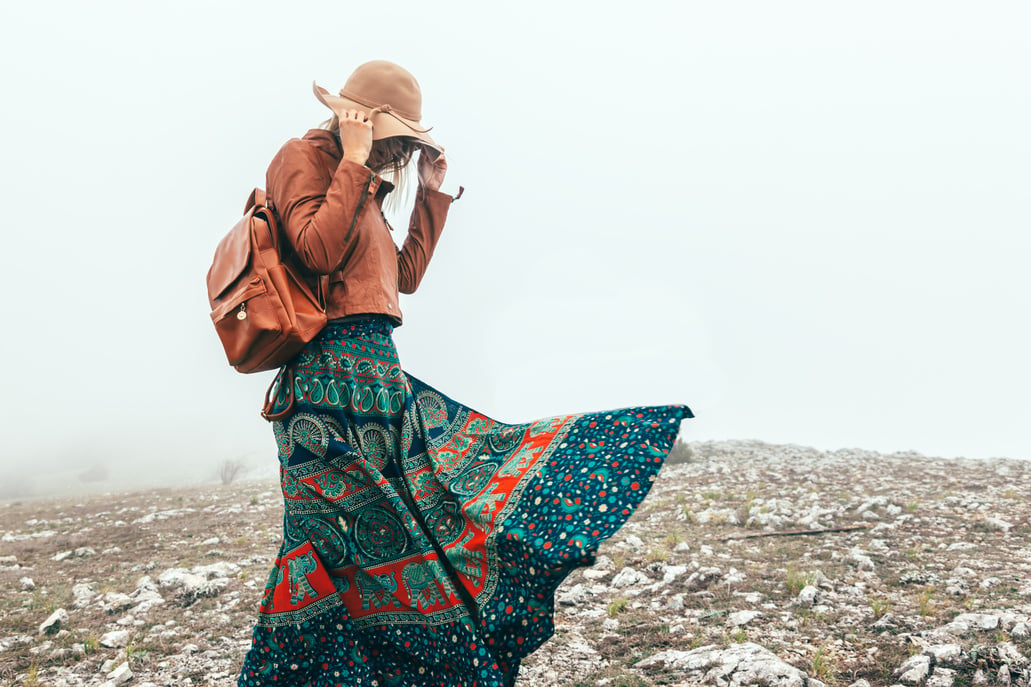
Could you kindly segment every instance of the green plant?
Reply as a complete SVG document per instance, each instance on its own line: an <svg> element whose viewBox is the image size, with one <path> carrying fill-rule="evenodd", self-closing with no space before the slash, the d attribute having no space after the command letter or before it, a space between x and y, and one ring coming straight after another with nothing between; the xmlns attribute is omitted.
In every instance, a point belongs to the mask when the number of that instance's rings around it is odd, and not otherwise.
<svg viewBox="0 0 1031 687"><path fill-rule="evenodd" d="M875 597L869 601L875 620L884 616L892 607L890 600L882 597Z"/></svg>
<svg viewBox="0 0 1031 687"><path fill-rule="evenodd" d="M130 667L134 667L144 659L145 659L149 652L134 642L130 642L126 647L125 651L126 655L126 659L130 666Z"/></svg>
<svg viewBox="0 0 1031 687"><path fill-rule="evenodd" d="M812 584L816 579L814 573L803 573L790 566L786 570L786 576L785 580L788 590L792 596L796 596L804 587Z"/></svg>
<svg viewBox="0 0 1031 687"><path fill-rule="evenodd" d="M831 648L820 646L814 653L811 659L811 674L822 681L827 682L831 681L835 679L838 671L837 658Z"/></svg>
<svg viewBox="0 0 1031 687"><path fill-rule="evenodd" d="M653 562L663 562L668 560L669 556L669 551L664 548L658 548L654 549L650 549L646 555L646 559Z"/></svg>
<svg viewBox="0 0 1031 687"><path fill-rule="evenodd" d="M930 616L934 614L936 604L933 600L935 589L933 586L927 586L916 593L916 602L921 616Z"/></svg>
<svg viewBox="0 0 1031 687"><path fill-rule="evenodd" d="M607 613L609 617L613 617L627 610L630 601L624 597L617 597L610 602L607 607Z"/></svg>
<svg viewBox="0 0 1031 687"><path fill-rule="evenodd" d="M38 677L38 666L33 662L29 667L25 678L24 685L26 687L39 687L41 684Z"/></svg>
<svg viewBox="0 0 1031 687"><path fill-rule="evenodd" d="M747 632L744 627L738 627L732 632L730 636L730 640L734 643L742 643L747 642L748 638Z"/></svg>
<svg viewBox="0 0 1031 687"><path fill-rule="evenodd" d="M921 504L919 500L915 499L910 501L906 504L906 511L910 513L914 513L919 510Z"/></svg>

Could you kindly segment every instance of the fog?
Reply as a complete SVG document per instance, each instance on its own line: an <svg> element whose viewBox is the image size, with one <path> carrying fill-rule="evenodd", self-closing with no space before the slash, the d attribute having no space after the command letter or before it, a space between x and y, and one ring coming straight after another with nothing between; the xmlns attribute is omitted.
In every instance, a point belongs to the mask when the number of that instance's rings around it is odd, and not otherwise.
<svg viewBox="0 0 1031 687"><path fill-rule="evenodd" d="M279 146L323 120L328 112L311 95L312 79L335 91L361 61L390 58L414 72L424 89L423 117L449 154L448 193L464 185L419 293L402 299L406 324L394 334L406 369L456 399L503 421L523 421L558 413L684 401L698 414L682 428L685 439L753 438L818 446L920 451L928 455L1031 457L1029 235L1031 224L1031 44L1026 40L1031 12L1025 3L892 2L570 3L208 3L186 2L5 3L2 9L4 230L7 241L0 258L4 304L1 497L210 480L222 460L242 460L254 476L275 472L275 444L257 409L272 374L241 376L227 366L209 319L204 279L216 243L235 221Z"/></svg>

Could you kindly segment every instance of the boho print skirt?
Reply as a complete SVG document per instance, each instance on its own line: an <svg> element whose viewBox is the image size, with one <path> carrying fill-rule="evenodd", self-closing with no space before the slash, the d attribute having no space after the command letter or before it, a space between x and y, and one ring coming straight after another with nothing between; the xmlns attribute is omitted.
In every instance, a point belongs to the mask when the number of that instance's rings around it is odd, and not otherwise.
<svg viewBox="0 0 1031 687"><path fill-rule="evenodd" d="M253 640L238 680L241 686L501 687L514 684L520 660L552 636L554 591L573 569L592 564L599 544L618 530L645 496L674 443L682 419L693 416L686 406L644 407L558 417L517 425L503 424L458 403L402 371L391 337L392 326L382 318L332 323L280 374L276 399L282 409L292 389L295 404L290 414L273 425L278 445L284 501L283 542L266 585Z"/></svg>

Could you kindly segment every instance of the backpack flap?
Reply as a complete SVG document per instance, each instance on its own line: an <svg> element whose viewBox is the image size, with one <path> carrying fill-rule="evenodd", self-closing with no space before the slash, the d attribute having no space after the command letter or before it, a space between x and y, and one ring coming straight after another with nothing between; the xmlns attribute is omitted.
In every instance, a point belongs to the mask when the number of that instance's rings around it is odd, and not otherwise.
<svg viewBox="0 0 1031 687"><path fill-rule="evenodd" d="M218 300L225 295L227 290L237 281L247 268L251 259L251 226L253 207L225 236L217 246L212 264L207 276L207 287L210 306L214 308Z"/></svg>

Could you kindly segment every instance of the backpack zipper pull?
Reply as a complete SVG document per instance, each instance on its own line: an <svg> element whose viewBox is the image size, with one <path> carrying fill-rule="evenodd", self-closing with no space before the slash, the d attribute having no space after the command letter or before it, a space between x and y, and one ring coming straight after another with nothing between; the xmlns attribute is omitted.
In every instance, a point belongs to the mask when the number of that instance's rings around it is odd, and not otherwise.
<svg viewBox="0 0 1031 687"><path fill-rule="evenodd" d="M246 301L240 304L239 309L236 315L237 319L241 321L247 319L246 306Z"/></svg>

